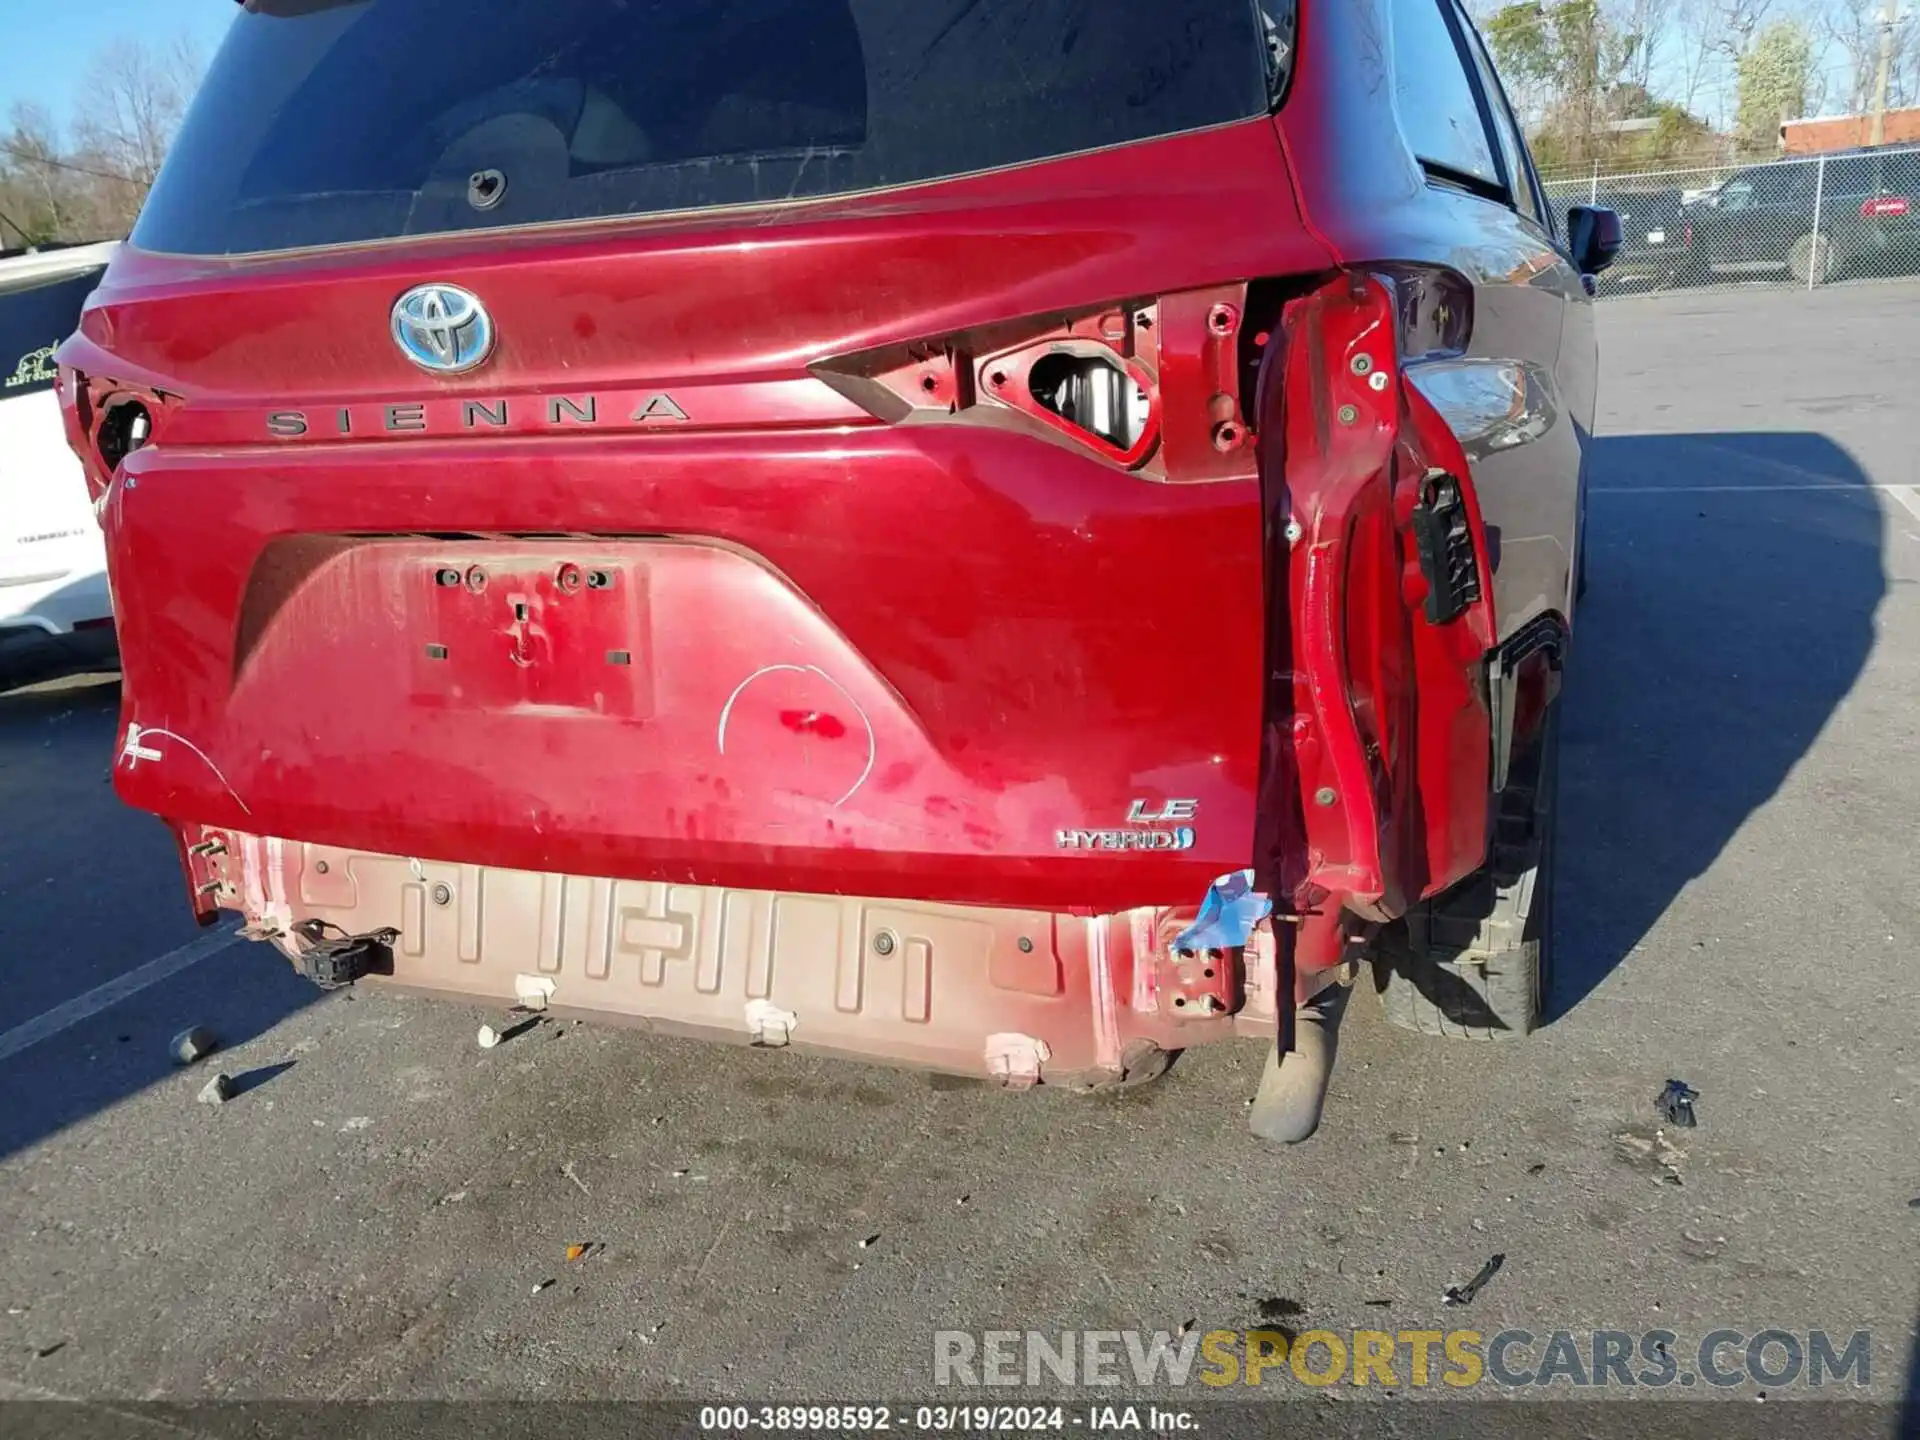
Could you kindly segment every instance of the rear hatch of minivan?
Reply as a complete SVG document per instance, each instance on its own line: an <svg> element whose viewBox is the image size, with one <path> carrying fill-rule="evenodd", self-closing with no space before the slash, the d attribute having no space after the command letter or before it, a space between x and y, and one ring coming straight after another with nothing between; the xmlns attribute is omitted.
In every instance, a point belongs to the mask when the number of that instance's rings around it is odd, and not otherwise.
<svg viewBox="0 0 1920 1440"><path fill-rule="evenodd" d="M1271 122L1264 37L1246 0L888 4L875 0L765 0L723 7L560 0L475 22L454 0L259 1L239 17L132 240L68 350L88 428L137 401L152 435L120 463L106 512L126 608L127 721L207 758L122 766L121 794L158 813L286 836L529 869L1069 908L1188 898L1250 855L1262 703L1261 507L1241 388L1255 347L1241 332L1246 277L1326 266L1298 217ZM396 300L425 285L435 307L472 297L492 327L488 351L456 374L422 368L397 341Z"/></svg>
<svg viewBox="0 0 1920 1440"><path fill-rule="evenodd" d="M1383 894L1387 829L1421 824L1419 802L1383 803L1381 788L1423 756L1459 756L1484 780L1485 723L1462 680L1489 642L1482 613L1450 668L1458 689L1404 734L1422 583L1399 553L1432 448L1405 429L1387 284L1347 277L1301 213L1271 113L1290 53L1283 0L752 0L724 5L561 0L473 19L465 0L251 0L222 51L132 239L61 356L71 439L89 458L127 619L120 795L176 824L202 908L393 925L459 973L441 987L521 993L515 966L605 978L619 954L638 956L637 1014L675 957L694 959L681 1014L714 1025L748 956L749 1024L768 1026L780 945L828 955L820 1036L859 1050L870 960L897 968L889 1021L929 1025L928 976L944 962L984 987L918 1056L999 1055L1022 1004L1093 1007L1099 1065L1119 1064L1115 1010L1218 1022L1246 1001L1228 964L1165 962L1172 907L1190 917L1215 878L1254 865L1339 946L1340 890ZM1429 807L1428 822L1480 845L1480 811ZM1317 510L1276 482L1286 454L1327 500ZM856 916L810 897L869 897Z"/></svg>

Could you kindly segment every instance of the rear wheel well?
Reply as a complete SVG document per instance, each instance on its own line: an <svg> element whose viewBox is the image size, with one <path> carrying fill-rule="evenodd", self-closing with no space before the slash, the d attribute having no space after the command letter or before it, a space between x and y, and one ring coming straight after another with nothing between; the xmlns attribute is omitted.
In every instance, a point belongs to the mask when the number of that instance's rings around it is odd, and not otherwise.
<svg viewBox="0 0 1920 1440"><path fill-rule="evenodd" d="M1549 708L1547 721L1515 762L1513 782L1497 797L1494 838L1487 866L1444 894L1423 902L1378 935L1373 948L1374 981L1388 1020L1398 1026L1436 1036L1475 1039L1514 1037L1530 1033L1548 1016L1552 968L1552 892L1558 758L1557 705Z"/></svg>
<svg viewBox="0 0 1920 1440"><path fill-rule="evenodd" d="M1491 738L1494 749L1491 771L1495 793L1504 789L1515 761L1534 741L1557 693L1570 639L1570 628L1559 612L1547 612L1529 621L1499 645L1489 657L1486 672Z"/></svg>

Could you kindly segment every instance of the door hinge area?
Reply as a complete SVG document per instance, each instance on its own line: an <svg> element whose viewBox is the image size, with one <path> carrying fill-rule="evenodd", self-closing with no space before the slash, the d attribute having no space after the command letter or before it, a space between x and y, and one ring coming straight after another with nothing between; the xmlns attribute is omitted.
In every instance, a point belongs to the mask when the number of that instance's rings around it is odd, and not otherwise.
<svg viewBox="0 0 1920 1440"><path fill-rule="evenodd" d="M1455 619L1481 597L1479 570L1469 518L1458 479L1442 470L1430 470L1423 480L1421 494L1410 518L1421 572L1428 586L1424 612L1429 623L1439 625Z"/></svg>

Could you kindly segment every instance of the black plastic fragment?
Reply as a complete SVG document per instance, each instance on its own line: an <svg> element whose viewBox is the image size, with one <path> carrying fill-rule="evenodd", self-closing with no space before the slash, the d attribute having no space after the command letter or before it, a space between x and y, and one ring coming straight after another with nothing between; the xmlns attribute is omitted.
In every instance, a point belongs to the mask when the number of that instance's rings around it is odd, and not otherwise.
<svg viewBox="0 0 1920 1440"><path fill-rule="evenodd" d="M1443 1303L1450 1305L1469 1305L1478 1293L1502 1268L1506 1259L1505 1252L1493 1255L1473 1278L1464 1285L1449 1287L1443 1296Z"/></svg>
<svg viewBox="0 0 1920 1440"><path fill-rule="evenodd" d="M1681 1080L1669 1079L1660 1095L1656 1099L1656 1107L1668 1123L1681 1128L1694 1128L1697 1124L1697 1118L1693 1108L1693 1102L1701 1097L1698 1092Z"/></svg>

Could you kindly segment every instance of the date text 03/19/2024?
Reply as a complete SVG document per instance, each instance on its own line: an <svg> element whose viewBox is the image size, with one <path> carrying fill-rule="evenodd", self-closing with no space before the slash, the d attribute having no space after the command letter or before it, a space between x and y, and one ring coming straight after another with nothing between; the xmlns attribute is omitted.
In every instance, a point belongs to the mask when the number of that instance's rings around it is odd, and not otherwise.
<svg viewBox="0 0 1920 1440"><path fill-rule="evenodd" d="M1152 1405L1104 1404L1081 1407L1045 1405L933 1404L909 1408L878 1405L814 1405L723 1405L702 1407L697 1421L702 1432L723 1434L834 1431L850 1433L900 1430L921 1433L971 1433L985 1431L1015 1434L1079 1431L1098 1433L1136 1431L1155 1433L1186 1433L1199 1429L1196 1417L1189 1411Z"/></svg>

